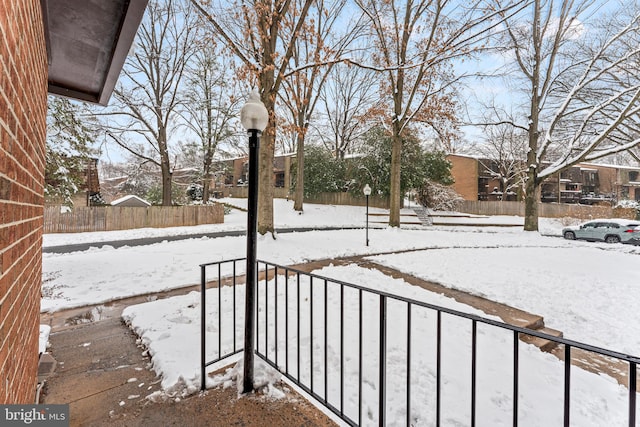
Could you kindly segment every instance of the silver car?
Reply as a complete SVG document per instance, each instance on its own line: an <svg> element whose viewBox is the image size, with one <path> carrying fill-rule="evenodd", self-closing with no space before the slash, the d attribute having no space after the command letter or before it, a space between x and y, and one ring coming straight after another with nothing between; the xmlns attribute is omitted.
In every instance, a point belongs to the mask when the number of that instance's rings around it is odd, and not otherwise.
<svg viewBox="0 0 640 427"><path fill-rule="evenodd" d="M597 219L582 224L578 226L571 226L567 227L562 230L563 238L571 240L579 239L590 241L601 241L609 243L619 243L640 244L640 221L621 219Z"/></svg>

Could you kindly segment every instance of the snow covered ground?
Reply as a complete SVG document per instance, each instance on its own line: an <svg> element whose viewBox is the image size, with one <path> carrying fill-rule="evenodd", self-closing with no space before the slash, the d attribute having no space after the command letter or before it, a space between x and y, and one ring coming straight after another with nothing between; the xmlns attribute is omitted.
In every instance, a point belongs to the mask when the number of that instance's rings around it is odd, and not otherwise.
<svg viewBox="0 0 640 427"><path fill-rule="evenodd" d="M78 243L114 241L164 236L169 236L226 231L246 230L246 213L239 210L233 209L224 218L224 224L214 224L189 227L149 228L117 231L67 234L65 233L44 235L43 246L47 247ZM363 227L365 220L365 210L361 207L322 205L316 205L306 204L302 216L293 210L293 201L288 201L281 199L275 199L274 204L276 227ZM247 199L225 198L219 200L246 210L247 206ZM385 211L375 208L370 208L370 214L381 213ZM408 208L402 211L406 213L411 212Z"/></svg>
<svg viewBox="0 0 640 427"><path fill-rule="evenodd" d="M574 242L557 238L563 225L559 221L541 219L541 233L524 233L520 227L411 226L398 229L377 228L369 231L370 246L365 246L364 229L290 233L258 238L258 257L281 265L352 255L371 255L371 260L443 285L486 297L543 316L547 325L564 332L565 337L631 354L640 355L640 311L634 301L640 301L640 247ZM43 255L43 311L68 308L198 283L200 263L245 257L245 237L226 237L213 239L203 238L116 249L105 246L82 252ZM155 368L163 377L163 387L167 393L190 393L199 388L199 294L192 294L130 307L123 313L150 350ZM523 344L523 382L529 384L520 402L536 401L536 407L524 402L520 420L526 425L561 425L562 365L557 359ZM576 390L572 397L576 426L624 425L626 389L608 377L573 369ZM324 268L319 274L467 312L481 314L471 308L371 270L353 266ZM364 207L306 205L303 216L292 211L292 202L275 200L276 227L363 226ZM236 210L225 217L225 224L196 227L66 235L45 235L45 246L128 239L149 236L184 234L245 228L246 215ZM490 391L477 409L489 425L510 425L510 374L501 371L504 367L494 366L479 377L479 386ZM447 425L468 425L467 405L464 397L466 374L448 383L442 407L456 414L447 420ZM431 405L417 404L429 400L434 368L425 362L420 377L425 381L412 387L416 399L414 417L418 426L432 418ZM495 360L509 359L495 343L505 339L487 331L485 344L480 350ZM388 369L391 382L403 376L402 356L393 354L399 364ZM368 425L376 422L375 400L370 398L363 423ZM402 417L404 405L387 392L393 417ZM448 360L457 362L466 349L456 349L456 341L443 343L452 349ZM522 220L512 217L492 218L493 223L508 224ZM368 381L363 393L375 397L375 381ZM237 373L231 370L227 376L210 381L226 384ZM405 249L422 249L402 254L377 255ZM215 306L216 292L210 292L211 307ZM356 374L349 370L347 379Z"/></svg>

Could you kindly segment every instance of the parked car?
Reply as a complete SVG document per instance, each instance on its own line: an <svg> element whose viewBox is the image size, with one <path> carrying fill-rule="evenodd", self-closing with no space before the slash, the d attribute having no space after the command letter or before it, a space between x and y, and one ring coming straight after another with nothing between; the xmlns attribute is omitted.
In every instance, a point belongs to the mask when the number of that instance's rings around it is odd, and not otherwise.
<svg viewBox="0 0 640 427"><path fill-rule="evenodd" d="M596 219L582 224L578 226L571 226L567 227L562 230L563 238L571 240L578 239L590 241L601 241L609 243L624 243L640 245L640 221L621 219Z"/></svg>

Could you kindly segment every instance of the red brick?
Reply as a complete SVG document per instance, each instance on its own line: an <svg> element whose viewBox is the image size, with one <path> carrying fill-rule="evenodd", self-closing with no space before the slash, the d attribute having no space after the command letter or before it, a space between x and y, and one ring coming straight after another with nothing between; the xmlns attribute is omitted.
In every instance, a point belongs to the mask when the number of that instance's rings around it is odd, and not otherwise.
<svg viewBox="0 0 640 427"><path fill-rule="evenodd" d="M2 247L0 247L0 309L0 367L3 373L0 386L0 403L33 403L37 370L37 354L41 261L42 217L44 152L46 124L46 55L42 30L41 4L39 0L1 0L0 5L0 124L0 199L0 227Z"/></svg>

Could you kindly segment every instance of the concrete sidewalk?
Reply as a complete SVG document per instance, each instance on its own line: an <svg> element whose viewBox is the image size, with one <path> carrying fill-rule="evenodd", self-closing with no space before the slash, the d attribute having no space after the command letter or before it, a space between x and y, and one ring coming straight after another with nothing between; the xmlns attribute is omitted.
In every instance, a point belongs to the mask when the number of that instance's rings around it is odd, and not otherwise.
<svg viewBox="0 0 640 427"><path fill-rule="evenodd" d="M151 400L146 397L160 390L160 380L151 369L151 360L136 343L137 337L117 316L109 319L66 328L50 335L51 351L58 363L55 373L47 379L40 403L51 404L68 403L70 407L71 426L269 426L332 426L336 424L310 403L292 390L286 399L273 400L257 395L249 395L239 399L235 388L215 389L183 399Z"/></svg>

